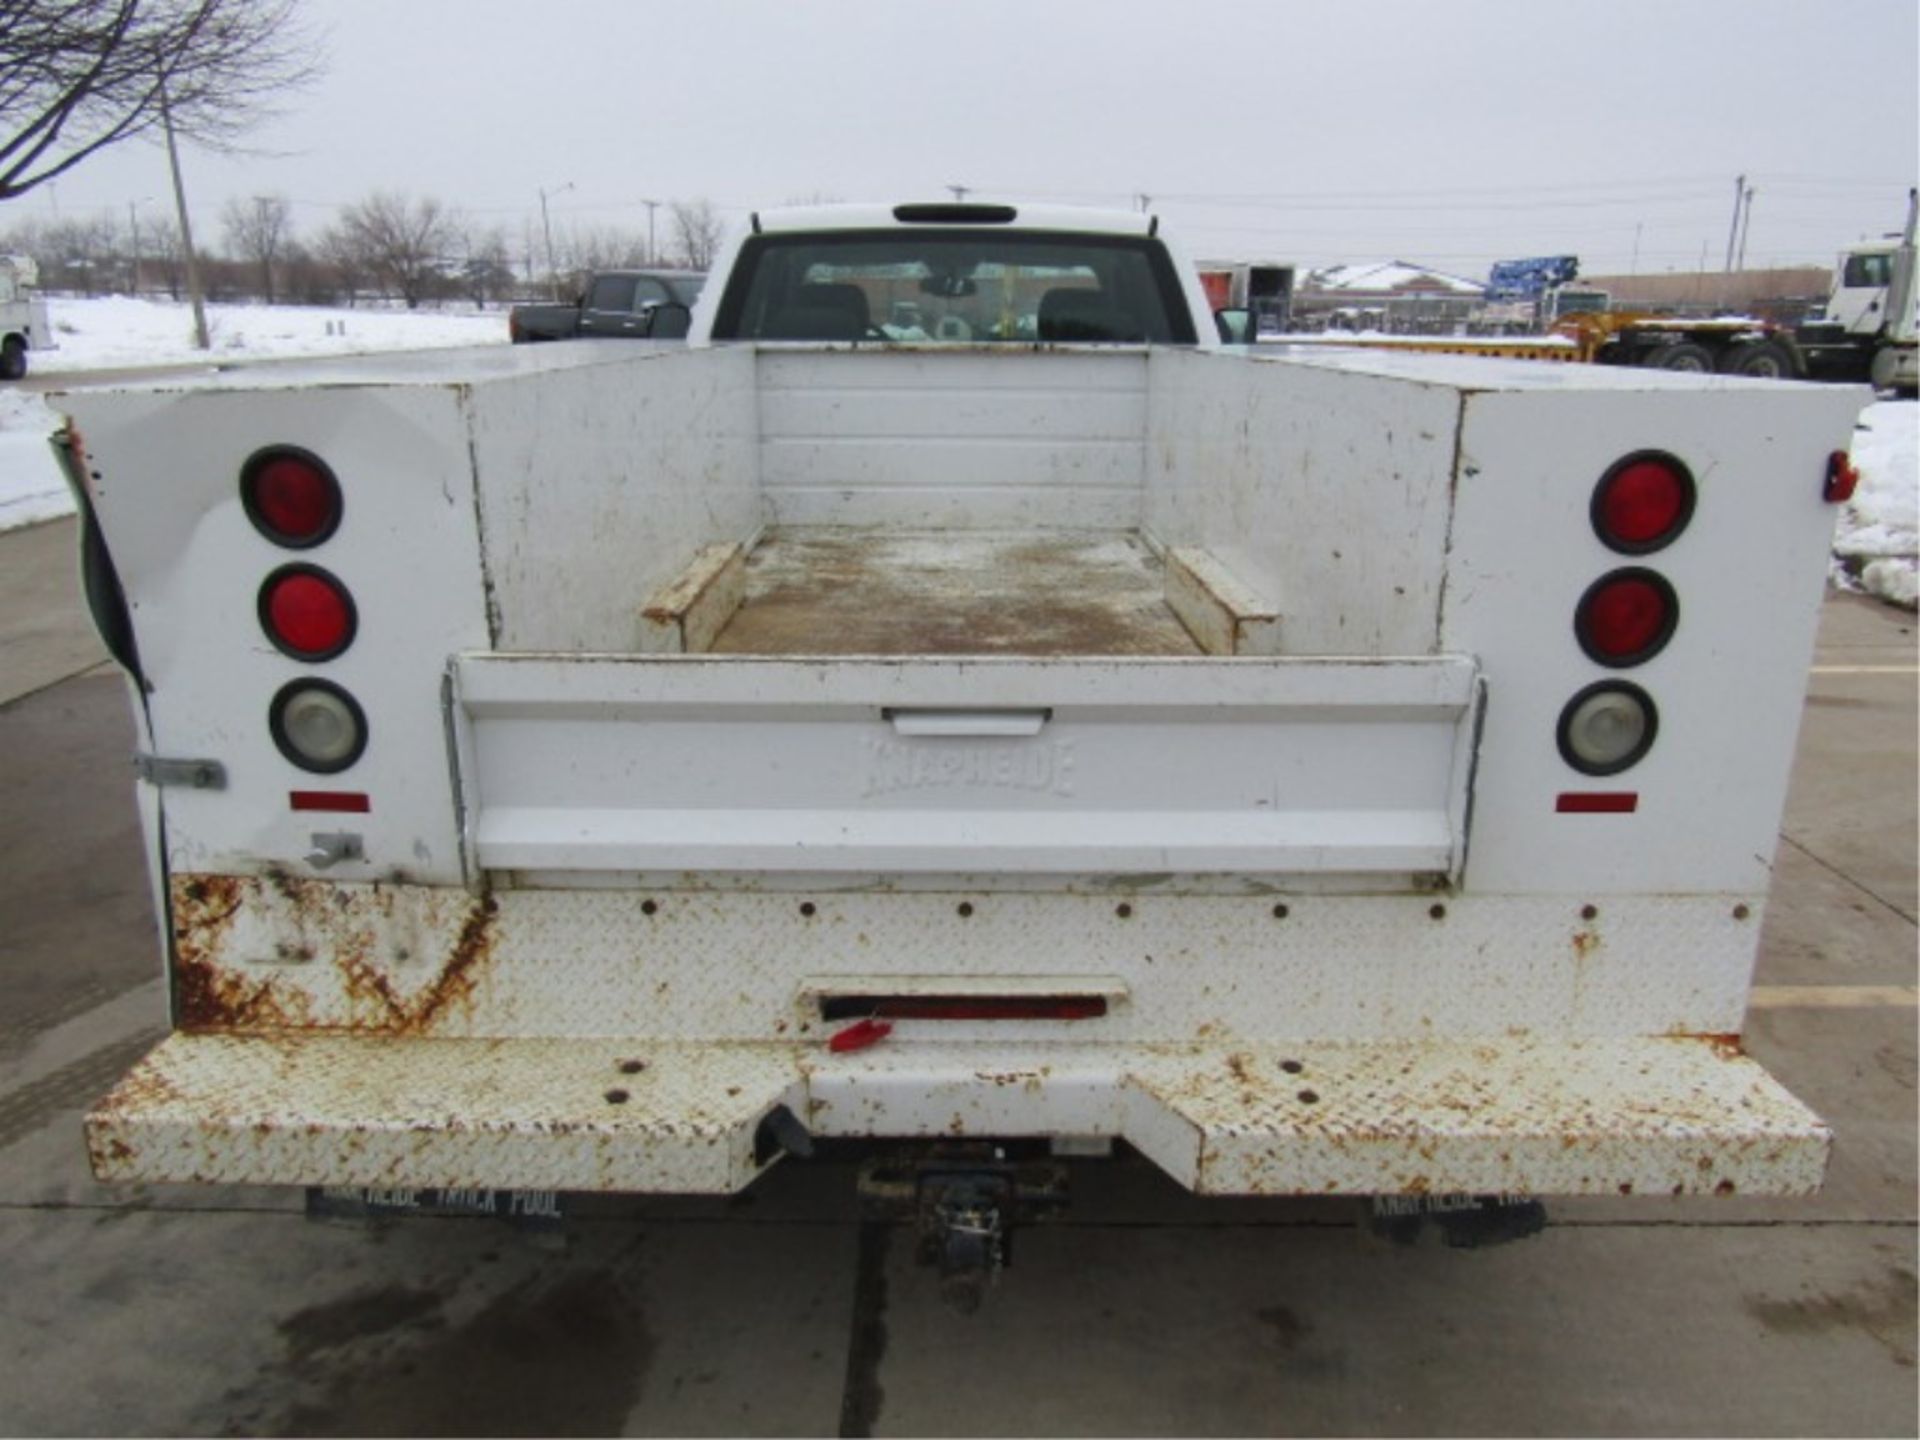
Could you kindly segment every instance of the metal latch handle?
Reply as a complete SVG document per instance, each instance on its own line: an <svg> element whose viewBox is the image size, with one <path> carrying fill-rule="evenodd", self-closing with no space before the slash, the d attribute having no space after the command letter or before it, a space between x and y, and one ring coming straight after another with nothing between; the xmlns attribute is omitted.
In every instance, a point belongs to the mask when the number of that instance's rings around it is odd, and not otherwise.
<svg viewBox="0 0 1920 1440"><path fill-rule="evenodd" d="M312 847L305 857L306 862L316 869L326 869L344 861L359 861L365 858L363 838L360 834L351 832L312 833L310 837Z"/></svg>
<svg viewBox="0 0 1920 1440"><path fill-rule="evenodd" d="M1038 735L1051 718L1051 710L1043 709L983 710L888 709L882 713L899 736L936 737L1029 737Z"/></svg>
<svg viewBox="0 0 1920 1440"><path fill-rule="evenodd" d="M140 779L156 786L176 786L196 789L224 790L228 781L223 763L212 759L180 759L137 753L133 757L133 766Z"/></svg>

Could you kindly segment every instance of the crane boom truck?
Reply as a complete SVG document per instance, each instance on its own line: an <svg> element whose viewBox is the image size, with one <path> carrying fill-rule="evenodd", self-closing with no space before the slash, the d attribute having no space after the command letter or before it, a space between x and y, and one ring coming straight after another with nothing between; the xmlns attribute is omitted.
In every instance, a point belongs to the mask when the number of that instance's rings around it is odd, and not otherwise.
<svg viewBox="0 0 1920 1440"><path fill-rule="evenodd" d="M1205 1195L1392 1197L1801 1193L1822 1183L1829 1129L1741 1049L1741 1031L1858 393L1760 382L1374 353L1287 355L1219 344L1194 272L1148 215L940 203L762 212L723 251L681 346L533 346L245 368L59 395L91 607L128 681L139 734L137 777L175 1028L86 1118L93 1169L105 1181L730 1193L828 1137L880 1148L947 1263L991 1270L1026 1202L1059 1195L1013 1161L1124 1144ZM891 342L874 322L908 296L945 342ZM1766 584L1729 584L1763 554Z"/></svg>

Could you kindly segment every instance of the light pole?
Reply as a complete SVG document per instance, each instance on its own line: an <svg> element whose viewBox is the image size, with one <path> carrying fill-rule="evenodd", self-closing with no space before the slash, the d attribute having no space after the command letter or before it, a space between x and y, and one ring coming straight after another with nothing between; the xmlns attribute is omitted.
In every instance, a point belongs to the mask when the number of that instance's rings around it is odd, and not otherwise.
<svg viewBox="0 0 1920 1440"><path fill-rule="evenodd" d="M1731 273L1734 265L1736 243L1746 188L1746 176L1742 174L1736 178L1733 209L1728 238L1724 268L1724 273Z"/></svg>
<svg viewBox="0 0 1920 1440"><path fill-rule="evenodd" d="M137 298L138 292L139 268L141 259L137 213L137 206L153 202L153 197L141 197L128 202L128 209L130 225L130 238L131 260L129 280L129 294Z"/></svg>
<svg viewBox="0 0 1920 1440"><path fill-rule="evenodd" d="M163 81L159 89L160 106L193 314L196 348L210 350L210 338L205 311L204 293L188 215L175 131L171 117L169 96Z"/></svg>
<svg viewBox="0 0 1920 1440"><path fill-rule="evenodd" d="M543 188L539 191L541 206L544 240L549 276L549 285L554 298L558 298L557 277L548 206L549 198L574 189L574 182L567 182L551 191Z"/></svg>
<svg viewBox="0 0 1920 1440"><path fill-rule="evenodd" d="M649 265L657 264L657 252L655 242L655 213L662 202L652 199L642 199L638 202L645 206L648 212L648 232L647 261Z"/></svg>

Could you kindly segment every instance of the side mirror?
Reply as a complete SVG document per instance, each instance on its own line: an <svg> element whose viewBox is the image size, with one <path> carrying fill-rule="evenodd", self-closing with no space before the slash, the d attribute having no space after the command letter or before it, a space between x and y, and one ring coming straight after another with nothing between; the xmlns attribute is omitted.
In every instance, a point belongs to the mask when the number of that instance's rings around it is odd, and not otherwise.
<svg viewBox="0 0 1920 1440"><path fill-rule="evenodd" d="M1252 344L1255 337L1253 311L1248 308L1227 308L1214 311L1214 316L1221 341L1227 344Z"/></svg>
<svg viewBox="0 0 1920 1440"><path fill-rule="evenodd" d="M684 339L689 332L691 316L689 306L676 302L662 302L650 308L648 336L653 339Z"/></svg>

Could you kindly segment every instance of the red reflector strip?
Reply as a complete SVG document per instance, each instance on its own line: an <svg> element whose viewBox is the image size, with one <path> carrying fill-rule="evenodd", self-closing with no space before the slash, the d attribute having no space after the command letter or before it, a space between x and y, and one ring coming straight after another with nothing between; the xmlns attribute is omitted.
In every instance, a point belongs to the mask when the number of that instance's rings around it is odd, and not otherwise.
<svg viewBox="0 0 1920 1440"><path fill-rule="evenodd" d="M1012 996L946 995L862 995L825 997L821 1003L823 1020L832 1021L857 1017L954 1021L979 1020L1077 1020L1105 1016L1109 1009L1105 995L1016 995Z"/></svg>
<svg viewBox="0 0 1920 1440"><path fill-rule="evenodd" d="M1581 793L1569 792L1558 795L1556 812L1566 814L1610 814L1633 813L1637 810L1638 792Z"/></svg>
<svg viewBox="0 0 1920 1440"><path fill-rule="evenodd" d="M873 1014L898 1019L959 1020L1072 1020L1102 1017L1108 1012L1105 996L1085 997L892 997L879 1000L875 1005Z"/></svg>
<svg viewBox="0 0 1920 1440"><path fill-rule="evenodd" d="M296 811L312 811L342 813L370 813L370 797L363 792L290 791L290 807Z"/></svg>

